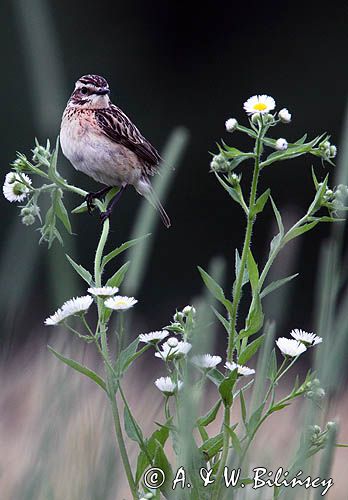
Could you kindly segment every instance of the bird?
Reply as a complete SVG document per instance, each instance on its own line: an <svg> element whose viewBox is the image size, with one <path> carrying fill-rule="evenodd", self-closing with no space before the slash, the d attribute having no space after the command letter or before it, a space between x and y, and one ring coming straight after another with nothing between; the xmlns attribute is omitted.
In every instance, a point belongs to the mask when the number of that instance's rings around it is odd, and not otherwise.
<svg viewBox="0 0 348 500"><path fill-rule="evenodd" d="M171 224L169 217L160 202L150 182L150 177L158 172L161 158L154 146L142 135L138 129L123 111L111 102L109 84L103 76L88 74L79 78L63 113L60 131L60 143L64 155L71 163L75 169L84 173L91 177L96 181L106 186L97 192L90 192L85 196L89 213L94 207L93 200L102 199L114 186L120 189L100 217L103 222L110 217L113 209L127 186L132 185L140 195L144 196L154 208L158 210L164 224L168 229Z"/></svg>

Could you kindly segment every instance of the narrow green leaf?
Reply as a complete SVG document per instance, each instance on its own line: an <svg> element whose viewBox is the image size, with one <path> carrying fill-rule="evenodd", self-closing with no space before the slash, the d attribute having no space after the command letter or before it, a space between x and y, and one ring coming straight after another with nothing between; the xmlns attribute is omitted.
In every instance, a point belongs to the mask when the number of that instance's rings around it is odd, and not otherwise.
<svg viewBox="0 0 348 500"><path fill-rule="evenodd" d="M124 279L126 273L130 264L130 261L128 261L119 268L111 278L107 281L106 286L117 287L119 287Z"/></svg>
<svg viewBox="0 0 348 500"><path fill-rule="evenodd" d="M85 201L79 205L72 210L71 213L76 214L84 213L88 211L87 203Z"/></svg>
<svg viewBox="0 0 348 500"><path fill-rule="evenodd" d="M226 378L220 383L219 388L219 392L222 398L224 404L227 408L231 407L233 400L233 396L232 391L237 379L238 375L237 369L231 371L227 378Z"/></svg>
<svg viewBox="0 0 348 500"><path fill-rule="evenodd" d="M48 349L61 361L75 370L83 374L92 380L97 384L106 392L106 385L103 379L96 373L92 370L82 365L76 361L66 357L54 350L52 347L48 346Z"/></svg>
<svg viewBox="0 0 348 500"><path fill-rule="evenodd" d="M199 426L203 426L203 427L207 426L214 421L221 405L221 400L219 399L209 411L204 416L200 417L197 421L197 425Z"/></svg>
<svg viewBox="0 0 348 500"><path fill-rule="evenodd" d="M235 251L235 275L237 279L237 277L239 273L241 264L241 261L238 250L237 248ZM242 288L247 282L248 284L249 279L247 267L245 267L242 280Z"/></svg>
<svg viewBox="0 0 348 500"><path fill-rule="evenodd" d="M61 221L69 234L72 234L72 230L71 225L69 218L68 213L64 204L62 200L62 197L59 197L55 206L55 211L57 216Z"/></svg>
<svg viewBox="0 0 348 500"><path fill-rule="evenodd" d="M277 404L271 407L270 411L269 409L268 412L270 414L279 411L286 407L290 405L290 403L283 403L281 404Z"/></svg>
<svg viewBox="0 0 348 500"><path fill-rule="evenodd" d="M173 479L173 474L171 466L167 458L162 445L158 440L156 443L157 444L154 459L154 467L157 467L163 471L165 479L165 481L160 488L161 492L167 497L172 492L171 487Z"/></svg>
<svg viewBox="0 0 348 500"><path fill-rule="evenodd" d="M261 346L264 340L264 334L256 339L246 346L246 347L240 354L238 358L238 363L242 365L244 365L258 350Z"/></svg>
<svg viewBox="0 0 348 500"><path fill-rule="evenodd" d="M126 433L130 439L136 442L141 446L144 441L144 440L141 429L132 416L126 405L124 408L124 424Z"/></svg>
<svg viewBox="0 0 348 500"><path fill-rule="evenodd" d="M266 286L263 290L260 295L261 300L262 299L270 293L274 291L287 283L299 275L299 273L295 273L295 274L273 282Z"/></svg>
<svg viewBox="0 0 348 500"><path fill-rule="evenodd" d="M134 341L129 344L120 354L116 362L115 367L116 371L119 375L121 377L125 372L128 368L135 356L139 342L139 337L137 337Z"/></svg>
<svg viewBox="0 0 348 500"><path fill-rule="evenodd" d="M247 413L245 401L244 396L243 389L241 389L239 394L240 400L241 411L242 419L245 426L247 418Z"/></svg>
<svg viewBox="0 0 348 500"><path fill-rule="evenodd" d="M253 299L251 304L246 322L245 328L240 332L239 337L241 339L245 337L248 337L258 332L261 328L263 324L264 318L260 297L261 296L257 295Z"/></svg>
<svg viewBox="0 0 348 500"><path fill-rule="evenodd" d="M248 270L249 280L253 291L253 295L258 289L258 284L259 276L258 267L255 261L251 251L249 247L247 255L247 268Z"/></svg>
<svg viewBox="0 0 348 500"><path fill-rule="evenodd" d="M127 241L117 248L105 256L102 260L102 268L104 268L107 263L123 252L135 245L139 242L150 236L151 233L149 233L145 235L135 239Z"/></svg>
<svg viewBox="0 0 348 500"><path fill-rule="evenodd" d="M288 243L288 242L297 237L309 231L315 227L319 222L318 220L311 222L303 225L299 227L289 230L284 237L284 244Z"/></svg>
<svg viewBox="0 0 348 500"><path fill-rule="evenodd" d="M264 403L262 403L251 416L247 425L247 431L249 436L253 436L252 435L261 419L263 410L264 408Z"/></svg>
<svg viewBox="0 0 348 500"><path fill-rule="evenodd" d="M271 353L268 367L267 378L272 382L274 382L277 372L277 362L276 355L274 347Z"/></svg>
<svg viewBox="0 0 348 500"><path fill-rule="evenodd" d="M237 190L230 186L216 173L215 174L219 182L233 199L235 201L239 204L241 203L240 196Z"/></svg>
<svg viewBox="0 0 348 500"><path fill-rule="evenodd" d="M272 206L276 219L280 235L281 235L281 238L284 234L284 227L282 221L281 215L275 204L272 197L270 195L270 198Z"/></svg>
<svg viewBox="0 0 348 500"><path fill-rule="evenodd" d="M318 186L319 184L316 176L315 173L313 165L312 165L311 169L313 182L314 182L315 189L318 190Z"/></svg>
<svg viewBox="0 0 348 500"><path fill-rule="evenodd" d="M148 465L153 465L154 456L155 456L157 441L164 447L165 444L169 436L169 427L166 425L164 425L160 428L153 432L149 439L145 441L147 449L147 455L142 450L139 454L137 462L136 477L136 484L138 484L142 477L145 470ZM149 461L149 456L151 459L151 464Z"/></svg>
<svg viewBox="0 0 348 500"><path fill-rule="evenodd" d="M219 433L219 434L215 436L210 438L202 444L199 450L204 453L206 460L210 460L212 458L218 453L219 453L222 447L223 443L223 433Z"/></svg>
<svg viewBox="0 0 348 500"><path fill-rule="evenodd" d="M241 455L242 453L242 448L238 437L234 431L229 427L227 427L228 432L230 435L232 443L232 445L235 451L238 455Z"/></svg>
<svg viewBox="0 0 348 500"><path fill-rule="evenodd" d="M216 368L209 370L209 372L207 374L207 378L211 380L216 386L219 386L221 383L225 378L224 375L217 369Z"/></svg>
<svg viewBox="0 0 348 500"><path fill-rule="evenodd" d="M214 313L217 317L224 327L227 333L229 333L230 329L230 325L228 320L221 315L213 306L211 306Z"/></svg>
<svg viewBox="0 0 348 500"><path fill-rule="evenodd" d="M232 305L232 303L227 299L225 297L222 287L205 271L200 267L198 265L198 269L205 284L214 297L226 307L228 311L231 311Z"/></svg>
<svg viewBox="0 0 348 500"><path fill-rule="evenodd" d="M328 174L327 174L319 190L317 190L315 197L313 201L309 207L307 213L308 215L312 215L313 211L316 211L320 205L323 198L325 194L327 188L328 178Z"/></svg>
<svg viewBox="0 0 348 500"><path fill-rule="evenodd" d="M92 274L88 271L82 266L78 264L67 254L66 253L66 257L69 262L75 271L90 285L92 285L93 281Z"/></svg>
<svg viewBox="0 0 348 500"><path fill-rule="evenodd" d="M264 207L267 202L271 191L269 187L256 201L254 206L252 207L250 215L252 217L256 216L259 213L263 211Z"/></svg>

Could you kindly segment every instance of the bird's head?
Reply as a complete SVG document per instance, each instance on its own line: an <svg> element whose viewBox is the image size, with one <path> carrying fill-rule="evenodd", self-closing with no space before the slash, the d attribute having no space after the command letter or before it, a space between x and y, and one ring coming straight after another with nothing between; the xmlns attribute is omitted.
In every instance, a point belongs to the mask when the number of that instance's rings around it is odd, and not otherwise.
<svg viewBox="0 0 348 500"><path fill-rule="evenodd" d="M110 92L108 83L103 77L96 75L84 75L76 82L74 90L69 101L69 105L75 107L89 109L99 109L108 107L110 102L109 95Z"/></svg>

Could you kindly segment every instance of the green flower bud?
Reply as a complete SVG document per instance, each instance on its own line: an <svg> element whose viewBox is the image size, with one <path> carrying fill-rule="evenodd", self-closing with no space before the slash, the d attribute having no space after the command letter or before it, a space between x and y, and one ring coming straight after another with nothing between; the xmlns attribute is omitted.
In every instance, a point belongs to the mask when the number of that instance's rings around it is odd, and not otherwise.
<svg viewBox="0 0 348 500"><path fill-rule="evenodd" d="M28 226L32 225L35 221L35 217L33 215L29 214L22 217L22 223L27 226Z"/></svg>

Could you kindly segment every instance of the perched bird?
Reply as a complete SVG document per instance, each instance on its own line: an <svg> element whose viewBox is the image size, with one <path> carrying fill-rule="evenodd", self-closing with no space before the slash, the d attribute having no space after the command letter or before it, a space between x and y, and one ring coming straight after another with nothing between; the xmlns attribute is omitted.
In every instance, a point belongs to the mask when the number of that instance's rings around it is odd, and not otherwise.
<svg viewBox="0 0 348 500"><path fill-rule="evenodd" d="M137 128L121 109L111 103L109 96L110 90L107 82L103 77L96 75L84 75L76 82L74 90L68 102L62 118L60 137L62 151L76 169L88 175L99 182L107 186L98 192L89 193L86 197L87 205L90 212L93 207L93 200L102 198L112 187L119 187L120 189L107 208L101 215L103 221L110 216L113 208L127 185L133 185L137 192L146 198L159 212L165 226L170 228L170 219L161 204L151 185L149 178L157 172L161 158L156 149L145 139Z"/></svg>

